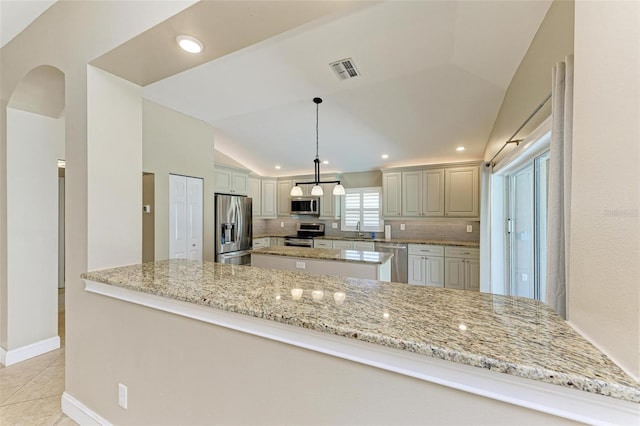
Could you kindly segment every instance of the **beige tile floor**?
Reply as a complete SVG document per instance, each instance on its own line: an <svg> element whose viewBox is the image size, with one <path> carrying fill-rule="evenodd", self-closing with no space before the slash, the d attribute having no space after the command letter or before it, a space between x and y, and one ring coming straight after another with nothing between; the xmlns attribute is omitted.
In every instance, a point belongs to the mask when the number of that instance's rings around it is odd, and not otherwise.
<svg viewBox="0 0 640 426"><path fill-rule="evenodd" d="M61 348L34 358L6 367L0 365L0 425L4 426L15 425L77 425L61 412L61 396L64 390L65 370L65 354L64 343L65 327L64 292L61 290L59 297L59 309L58 324L61 341Z"/></svg>

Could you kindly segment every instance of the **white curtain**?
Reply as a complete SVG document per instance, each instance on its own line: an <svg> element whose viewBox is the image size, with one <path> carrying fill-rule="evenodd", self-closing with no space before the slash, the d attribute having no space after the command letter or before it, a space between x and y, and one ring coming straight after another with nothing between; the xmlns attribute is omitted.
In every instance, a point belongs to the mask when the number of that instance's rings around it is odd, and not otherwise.
<svg viewBox="0 0 640 426"><path fill-rule="evenodd" d="M547 284L546 301L557 313L566 319L566 296L569 279L569 247L571 183L573 93L573 56L567 56L564 61L555 65L552 71L552 123L549 176L548 211L547 236Z"/></svg>
<svg viewBox="0 0 640 426"><path fill-rule="evenodd" d="M483 163L481 166L481 180L480 185L481 189L480 200L481 205L480 208L480 291L489 293L492 292L491 269L491 255L492 251L491 238L491 200L492 196L491 187L491 177L494 169L490 163Z"/></svg>

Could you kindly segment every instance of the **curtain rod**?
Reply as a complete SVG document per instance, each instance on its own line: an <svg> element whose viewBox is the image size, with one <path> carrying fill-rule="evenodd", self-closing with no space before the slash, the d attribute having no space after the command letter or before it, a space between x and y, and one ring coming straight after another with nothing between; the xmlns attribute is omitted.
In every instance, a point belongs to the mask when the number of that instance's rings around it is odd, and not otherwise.
<svg viewBox="0 0 640 426"><path fill-rule="evenodd" d="M521 139L515 140L514 138L528 123L542 108L551 98L552 94L550 92L547 97L542 101L528 117L516 131L504 144L496 154L492 158L488 163L488 165L495 166L494 161L497 156L501 153L508 144L514 143L518 144L523 140Z"/></svg>

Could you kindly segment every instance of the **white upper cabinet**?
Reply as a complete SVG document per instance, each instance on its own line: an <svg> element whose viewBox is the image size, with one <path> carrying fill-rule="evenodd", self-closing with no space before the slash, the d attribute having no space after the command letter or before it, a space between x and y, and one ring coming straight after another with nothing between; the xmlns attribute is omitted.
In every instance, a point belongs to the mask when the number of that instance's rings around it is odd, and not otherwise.
<svg viewBox="0 0 640 426"><path fill-rule="evenodd" d="M341 206L340 197L341 196L333 195L333 191L336 185L337 184L321 184L323 191L323 195L320 200L320 218L335 219L340 219Z"/></svg>
<svg viewBox="0 0 640 426"><path fill-rule="evenodd" d="M418 170L402 172L402 216L409 217L440 216L444 216L444 169L435 169L431 170Z"/></svg>
<svg viewBox="0 0 640 426"><path fill-rule="evenodd" d="M236 195L248 195L248 179L249 171L226 166L218 165L214 165L214 173L215 179L214 192Z"/></svg>
<svg viewBox="0 0 640 426"><path fill-rule="evenodd" d="M261 214L261 180L256 178L248 178L248 195L252 200L252 213L253 217L259 217Z"/></svg>
<svg viewBox="0 0 640 426"><path fill-rule="evenodd" d="M411 168L383 171L383 216L390 219L396 217L479 217L479 166L474 165L462 167L432 166L422 168Z"/></svg>
<svg viewBox="0 0 640 426"><path fill-rule="evenodd" d="M402 197L402 172L385 172L383 175L383 217L397 217L402 215L402 207L401 203Z"/></svg>
<svg viewBox="0 0 640 426"><path fill-rule="evenodd" d="M479 217L479 166L472 166L470 167L458 167L445 169L445 216L462 217Z"/></svg>
<svg viewBox="0 0 640 426"><path fill-rule="evenodd" d="M277 216L290 216L290 192L294 183L290 180L277 180Z"/></svg>
<svg viewBox="0 0 640 426"><path fill-rule="evenodd" d="M253 217L272 218L276 218L277 193L277 183L275 179L263 179L250 177L248 180L248 196L253 199L252 205Z"/></svg>
<svg viewBox="0 0 640 426"><path fill-rule="evenodd" d="M274 179L261 179L261 211L260 215L263 217L275 218L277 215L277 181Z"/></svg>

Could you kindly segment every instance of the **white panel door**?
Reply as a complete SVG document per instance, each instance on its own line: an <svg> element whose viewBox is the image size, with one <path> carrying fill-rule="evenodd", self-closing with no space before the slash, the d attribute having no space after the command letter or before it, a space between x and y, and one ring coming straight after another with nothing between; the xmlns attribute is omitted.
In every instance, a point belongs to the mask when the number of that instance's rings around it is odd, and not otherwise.
<svg viewBox="0 0 640 426"><path fill-rule="evenodd" d="M187 259L187 179L185 176L169 175L170 221L169 254L169 259Z"/></svg>
<svg viewBox="0 0 640 426"><path fill-rule="evenodd" d="M170 215L169 258L174 259L202 260L203 232L203 179L175 175L170 175L170 189L169 193Z"/></svg>
<svg viewBox="0 0 640 426"><path fill-rule="evenodd" d="M202 260L203 234L203 180L198 178L191 178L187 177L187 205L187 221L186 225L187 243L187 258L190 260Z"/></svg>

